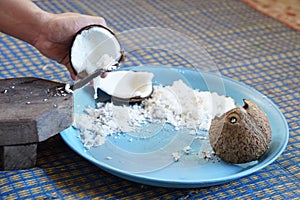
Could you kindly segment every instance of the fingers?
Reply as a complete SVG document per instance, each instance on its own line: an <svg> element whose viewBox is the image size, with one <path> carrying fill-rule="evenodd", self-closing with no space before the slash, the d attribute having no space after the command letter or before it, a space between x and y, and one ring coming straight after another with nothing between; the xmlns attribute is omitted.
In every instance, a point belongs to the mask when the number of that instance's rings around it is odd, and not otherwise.
<svg viewBox="0 0 300 200"><path fill-rule="evenodd" d="M97 16L92 16L79 14L77 17L76 21L77 27L76 27L78 32L81 28L82 28L86 26L93 25L93 24L97 24L107 27L107 25L105 19L101 17Z"/></svg>
<svg viewBox="0 0 300 200"><path fill-rule="evenodd" d="M69 72L72 79L73 80L75 80L73 81L77 80L77 77L72 69L72 68L67 66L67 68Z"/></svg>
<svg viewBox="0 0 300 200"><path fill-rule="evenodd" d="M59 63L65 65L70 74L70 75L72 79L73 80L77 80L77 78L75 74L75 72L72 66L71 65L69 58L68 54L67 56L63 57L65 58Z"/></svg>
<svg viewBox="0 0 300 200"><path fill-rule="evenodd" d="M59 54L58 57L48 56L49 57L56 60L59 63L65 65L70 74L71 78L75 81L77 79L76 74L77 74L72 67L70 61L69 49L71 48L72 39L79 30L86 26L94 24L98 24L107 27L105 19L101 17L97 16L93 16L75 13L63 13L55 15L55 20L52 21L51 32L56 34L53 34L51 40L53 44L59 45L59 48L55 52ZM56 58L60 57L60 59Z"/></svg>
<svg viewBox="0 0 300 200"><path fill-rule="evenodd" d="M74 30L73 37L81 28L94 24L99 24L103 26L108 27L104 18L98 16L94 16L86 15L75 13L65 13L66 16L73 18L73 32ZM65 65L67 68L69 72L71 77L73 80L77 80L76 73L72 67L70 61L69 55L67 55L63 60L61 63Z"/></svg>
<svg viewBox="0 0 300 200"><path fill-rule="evenodd" d="M105 72L100 75L101 78L105 78L107 76L108 72Z"/></svg>

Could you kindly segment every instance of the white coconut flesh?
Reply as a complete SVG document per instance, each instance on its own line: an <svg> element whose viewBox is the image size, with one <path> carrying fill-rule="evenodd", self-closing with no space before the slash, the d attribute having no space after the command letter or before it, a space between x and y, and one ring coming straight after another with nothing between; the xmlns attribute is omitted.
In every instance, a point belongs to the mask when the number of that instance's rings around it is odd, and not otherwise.
<svg viewBox="0 0 300 200"><path fill-rule="evenodd" d="M78 74L82 72L89 74L93 73L96 69L103 69L107 71L111 71L117 67L116 65L122 57L121 46L119 42L115 36L111 31L104 27L97 25L93 25L86 27L77 33L74 39L70 54L71 64L74 69Z"/></svg>
<svg viewBox="0 0 300 200"><path fill-rule="evenodd" d="M152 94L153 90L152 80L154 76L152 73L147 72L125 71L114 71L107 74L106 78L97 78L94 82L94 87L100 89L106 93L114 97L121 99L125 99L140 98L142 99L148 97Z"/></svg>

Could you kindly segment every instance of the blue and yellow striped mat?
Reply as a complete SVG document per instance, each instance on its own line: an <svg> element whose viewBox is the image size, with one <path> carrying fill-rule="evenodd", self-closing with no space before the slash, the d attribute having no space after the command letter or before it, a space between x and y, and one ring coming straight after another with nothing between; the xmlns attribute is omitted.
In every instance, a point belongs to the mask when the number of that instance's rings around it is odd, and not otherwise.
<svg viewBox="0 0 300 200"><path fill-rule="evenodd" d="M277 21L266 16L254 10L244 3L237 0L166 0L162 1L156 0L151 1L135 0L122 1L112 0L42 0L34 2L41 8L53 13L76 12L104 17L108 25L118 34L135 29L154 27L175 31L187 36L203 46L212 57L220 73L251 86L255 88L268 97L280 108L287 120L290 131L290 138L287 148L277 160L265 168L249 176L220 185L205 188L191 189L175 189L154 187L130 182L114 176L100 169L79 156L64 143L59 135L51 138L39 144L37 166L31 169L0 172L0 199L202 199L300 199L300 62L300 34ZM31 46L23 42L1 33L0 38L0 78L32 76L65 82L71 82L68 72L64 67L44 57ZM189 66L187 62L176 54L169 54L164 51L157 51L152 49L136 50L128 55L126 65L132 66L148 63L178 66ZM161 49L169 49L168 44L161 43ZM191 46L185 51L192 52L195 47ZM161 33L153 31L151 38ZM177 41L178 48L182 46L181 41ZM176 49L176 45L171 48Z"/></svg>

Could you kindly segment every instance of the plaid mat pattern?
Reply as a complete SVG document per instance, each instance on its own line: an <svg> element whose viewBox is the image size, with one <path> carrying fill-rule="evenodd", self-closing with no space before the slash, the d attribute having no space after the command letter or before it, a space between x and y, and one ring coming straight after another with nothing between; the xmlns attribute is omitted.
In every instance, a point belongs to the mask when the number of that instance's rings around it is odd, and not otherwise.
<svg viewBox="0 0 300 200"><path fill-rule="evenodd" d="M287 148L277 160L265 168L249 176L220 185L205 188L189 189L179 189L161 188L138 184L116 177L100 169L82 158L75 153L64 143L59 135L51 138L39 144L37 166L31 169L0 172L0 199L195 199L199 198L216 199L299 199L300 195L300 88L300 34L277 21L263 15L238 0L197 0L185 1L177 0L153 1L131 0L126 1L106 0L99 1L95 0L61 0L49 1L34 1L39 6L43 9L53 13L72 12L103 16L106 20L108 25L118 34L135 29L149 27L156 27L175 31L191 38L205 48L216 64L217 69L221 74L242 82L255 88L268 97L280 108L287 120L290 131L290 136ZM66 82L71 82L68 72L64 67L44 57L28 44L1 33L0 38L1 59L0 70L0 78L31 76ZM131 66L146 64L194 67L176 53L182 44L174 39L174 44L171 48L167 44L161 43L160 49L173 49L174 53L153 49L142 49L130 52L127 57L126 65ZM187 45L187 49L181 51L193 52L196 48L192 45ZM155 38L162 33L153 30L152 35L146 36ZM197 53L191 53L191 59L197 60ZM143 39L136 37L137 41Z"/></svg>

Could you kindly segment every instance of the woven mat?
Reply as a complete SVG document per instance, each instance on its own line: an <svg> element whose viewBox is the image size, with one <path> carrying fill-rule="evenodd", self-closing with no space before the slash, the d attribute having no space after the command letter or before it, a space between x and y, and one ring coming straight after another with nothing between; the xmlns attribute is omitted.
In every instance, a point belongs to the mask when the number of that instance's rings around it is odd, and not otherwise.
<svg viewBox="0 0 300 200"><path fill-rule="evenodd" d="M300 32L300 1L298 0L241 0L243 1L255 9L275 19L280 21L290 27Z"/></svg>
<svg viewBox="0 0 300 200"><path fill-rule="evenodd" d="M215 62L221 74L242 82L256 89L268 97L280 108L287 120L290 131L290 136L288 146L281 156L269 166L250 175L221 185L203 188L189 189L176 189L155 187L134 183L114 176L95 166L78 155L67 146L58 135L39 144L37 166L31 169L0 172L0 199L172 199L299 199L300 193L300 110L300 34L296 31L288 28L279 22L256 11L243 2L236 0L204 0L184 1L176 0L154 1L130 0L126 1L108 0L99 1L95 0L65 0L47 1L35 1L39 7L54 13L59 13L69 11L101 16L105 17L109 26L118 33L128 30L146 27L157 27L171 29L188 36L204 46ZM71 81L67 72L64 67L40 55L37 51L27 44L1 33L0 38L1 59L0 70L0 78L32 76L67 82ZM149 51L145 50L133 53L128 56L127 64L131 66L147 63L181 66L185 66L187 62L178 56L159 51ZM162 44L162 49L166 48L169 44ZM153 32L154 36L161 32ZM193 47L187 51L192 52ZM178 45L182 42L177 40Z"/></svg>

